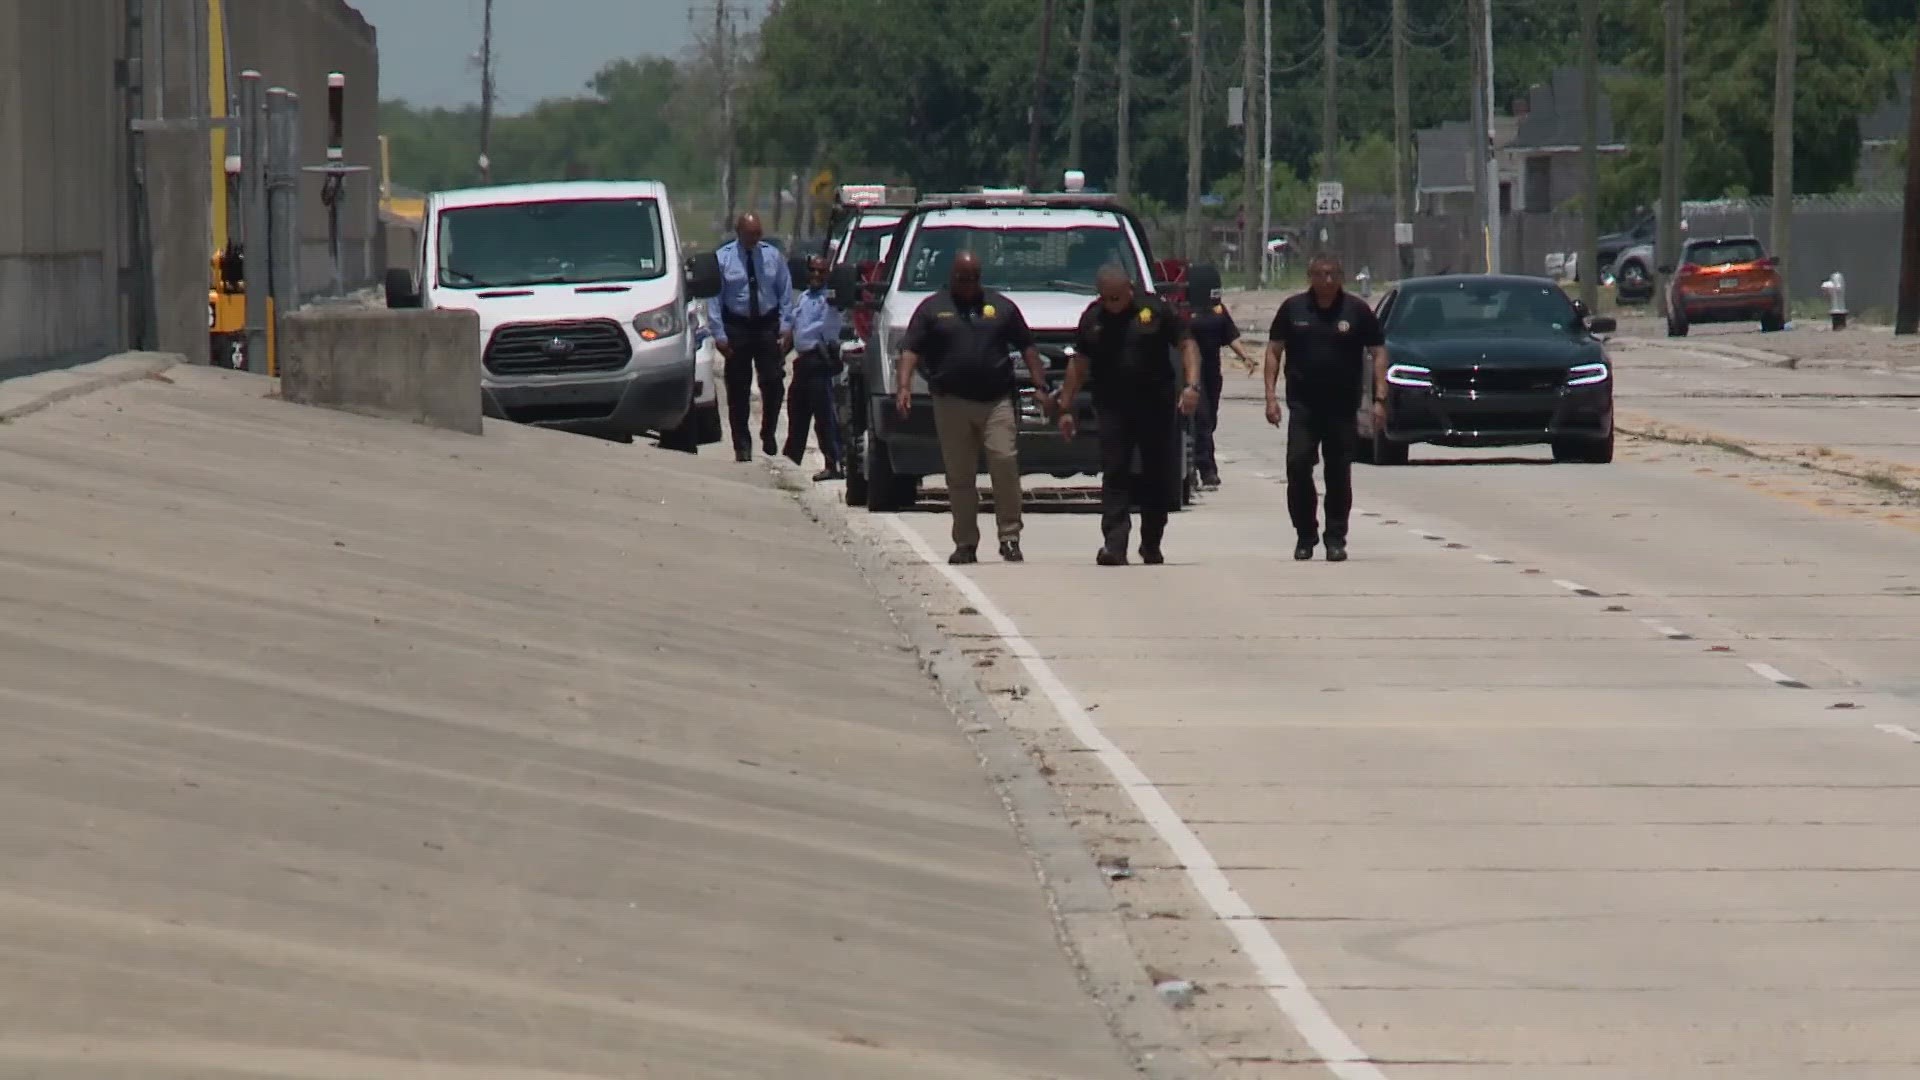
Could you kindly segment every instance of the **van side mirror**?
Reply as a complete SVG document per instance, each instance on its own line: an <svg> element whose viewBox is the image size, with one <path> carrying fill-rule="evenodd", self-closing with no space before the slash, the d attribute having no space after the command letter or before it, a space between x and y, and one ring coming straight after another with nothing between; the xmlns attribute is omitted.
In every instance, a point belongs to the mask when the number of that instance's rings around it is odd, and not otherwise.
<svg viewBox="0 0 1920 1080"><path fill-rule="evenodd" d="M713 253L701 253L690 257L687 261L684 270L688 292L696 299L710 299L719 295L722 290L723 279L717 255Z"/></svg>
<svg viewBox="0 0 1920 1080"><path fill-rule="evenodd" d="M1617 321L1612 317L1602 316L1592 319L1587 326L1588 331L1593 334L1610 334L1617 331Z"/></svg>
<svg viewBox="0 0 1920 1080"><path fill-rule="evenodd" d="M860 300L860 283L857 269L852 264L842 263L833 267L828 276L828 283L832 306L844 310L854 307Z"/></svg>
<svg viewBox="0 0 1920 1080"><path fill-rule="evenodd" d="M388 268L385 277L385 295L388 309L407 309L421 307L421 296L415 285L412 271L405 268Z"/></svg>

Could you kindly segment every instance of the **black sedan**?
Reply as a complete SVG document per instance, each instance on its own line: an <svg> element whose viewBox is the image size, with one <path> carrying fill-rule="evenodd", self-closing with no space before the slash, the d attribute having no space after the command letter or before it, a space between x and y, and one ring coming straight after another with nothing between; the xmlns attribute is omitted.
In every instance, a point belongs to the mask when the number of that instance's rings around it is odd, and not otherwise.
<svg viewBox="0 0 1920 1080"><path fill-rule="evenodd" d="M1388 351L1387 393L1381 422L1375 423L1374 380L1368 379L1359 416L1359 457L1379 465L1405 464L1412 442L1459 448L1551 444L1555 460L1607 464L1613 457L1613 369L1598 335L1616 329L1612 318L1589 318L1585 308L1547 278L1495 275L1452 275L1406 280L1384 297L1378 305Z"/></svg>

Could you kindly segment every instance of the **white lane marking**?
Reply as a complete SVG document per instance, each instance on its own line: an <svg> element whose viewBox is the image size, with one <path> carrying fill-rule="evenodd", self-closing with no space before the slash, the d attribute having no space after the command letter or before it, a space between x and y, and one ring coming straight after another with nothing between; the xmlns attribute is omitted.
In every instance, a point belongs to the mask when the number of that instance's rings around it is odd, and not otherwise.
<svg viewBox="0 0 1920 1080"><path fill-rule="evenodd" d="M1511 565L1511 560L1501 557L1485 553L1480 553L1475 556L1480 560L1495 565Z"/></svg>
<svg viewBox="0 0 1920 1080"><path fill-rule="evenodd" d="M1876 724L1876 729L1887 734L1902 738L1915 743L1920 743L1920 733L1902 725L1894 724Z"/></svg>
<svg viewBox="0 0 1920 1080"><path fill-rule="evenodd" d="M1562 579L1556 579L1553 584L1581 596L1596 597L1601 595L1596 591L1578 583Z"/></svg>
<svg viewBox="0 0 1920 1080"><path fill-rule="evenodd" d="M1388 1080L1331 1016L1306 983L1290 957L1221 870L1216 859L1131 758L1104 733L1019 628L971 578L948 564L899 515L887 514L888 523L929 567L941 573L990 623L1006 648L1017 657L1080 743L1098 758L1182 865L1191 884L1253 964L1261 984L1289 1022L1338 1080Z"/></svg>
<svg viewBox="0 0 1920 1080"><path fill-rule="evenodd" d="M1792 688L1807 688L1807 684L1790 676L1776 668L1768 664L1757 662L1750 662L1746 665L1756 674L1780 686Z"/></svg>
<svg viewBox="0 0 1920 1080"><path fill-rule="evenodd" d="M1660 623L1657 619L1648 618L1640 620L1646 625L1669 640L1691 640L1691 635L1674 627Z"/></svg>

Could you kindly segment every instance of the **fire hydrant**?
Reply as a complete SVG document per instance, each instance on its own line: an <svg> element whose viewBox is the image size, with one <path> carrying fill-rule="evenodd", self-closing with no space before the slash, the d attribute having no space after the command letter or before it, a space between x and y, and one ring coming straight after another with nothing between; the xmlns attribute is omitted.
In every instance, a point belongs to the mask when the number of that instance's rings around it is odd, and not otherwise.
<svg viewBox="0 0 1920 1080"><path fill-rule="evenodd" d="M1838 331L1846 328L1848 315L1845 299L1845 285L1843 273L1836 271L1820 286L1829 299L1829 311L1832 329Z"/></svg>

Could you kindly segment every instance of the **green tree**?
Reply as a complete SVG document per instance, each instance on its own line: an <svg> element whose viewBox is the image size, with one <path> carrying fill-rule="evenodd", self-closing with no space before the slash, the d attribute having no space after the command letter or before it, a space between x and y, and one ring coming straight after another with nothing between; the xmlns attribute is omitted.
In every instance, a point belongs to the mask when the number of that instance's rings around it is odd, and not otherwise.
<svg viewBox="0 0 1920 1080"><path fill-rule="evenodd" d="M1773 47L1772 3L1755 0L1688 0L1684 59L1685 97L1683 108L1684 171L1683 198L1771 193ZM1891 56L1861 13L1862 0L1822 0L1817 11L1802 10L1795 90L1795 189L1801 195L1842 190L1853 182L1860 155L1859 118L1883 102L1892 87ZM1660 0L1632 0L1634 36L1627 60L1634 73L1614 80L1610 88L1616 121L1626 135L1629 151L1608 170L1607 195L1610 207L1647 202L1658 188L1664 100Z"/></svg>

